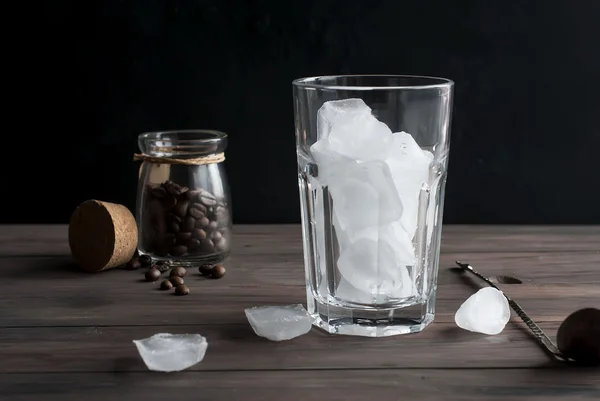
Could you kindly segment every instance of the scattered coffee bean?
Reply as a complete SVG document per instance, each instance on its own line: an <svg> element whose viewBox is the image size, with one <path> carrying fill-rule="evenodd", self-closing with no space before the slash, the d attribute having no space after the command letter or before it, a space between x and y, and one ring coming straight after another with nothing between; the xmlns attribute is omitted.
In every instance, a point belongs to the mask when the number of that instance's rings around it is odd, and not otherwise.
<svg viewBox="0 0 600 401"><path fill-rule="evenodd" d="M154 267L162 273L166 272L170 267L167 261L157 261L154 265Z"/></svg>
<svg viewBox="0 0 600 401"><path fill-rule="evenodd" d="M139 269L142 265L139 259L134 256L125 266L126 269L128 270L132 270Z"/></svg>
<svg viewBox="0 0 600 401"><path fill-rule="evenodd" d="M147 281L151 281L152 282L158 280L158 279L161 275L161 273L158 269L152 268L146 272L145 277Z"/></svg>
<svg viewBox="0 0 600 401"><path fill-rule="evenodd" d="M207 265L200 265L198 271L199 269L200 274L204 276L210 276L212 272L214 267L215 266L206 264Z"/></svg>
<svg viewBox="0 0 600 401"><path fill-rule="evenodd" d="M170 277L178 276L179 277L183 277L185 276L187 272L185 268L180 266L179 267L175 267L171 270L170 275Z"/></svg>
<svg viewBox="0 0 600 401"><path fill-rule="evenodd" d="M168 290L172 288L173 288L173 284L167 279L166 279L162 281L161 284L160 288L163 290Z"/></svg>
<svg viewBox="0 0 600 401"><path fill-rule="evenodd" d="M169 278L169 281L175 286L184 284L184 280L181 277L177 276L173 276Z"/></svg>
<svg viewBox="0 0 600 401"><path fill-rule="evenodd" d="M139 258L139 262L145 267L149 267L152 263L152 258L148 255L141 255Z"/></svg>
<svg viewBox="0 0 600 401"><path fill-rule="evenodd" d="M182 284L181 285L177 285L175 292L176 295L188 295L190 292L189 288L186 286Z"/></svg>
<svg viewBox="0 0 600 401"><path fill-rule="evenodd" d="M226 270L224 266L222 265L217 265L212 269L211 276L212 278L219 279L225 276L226 272Z"/></svg>

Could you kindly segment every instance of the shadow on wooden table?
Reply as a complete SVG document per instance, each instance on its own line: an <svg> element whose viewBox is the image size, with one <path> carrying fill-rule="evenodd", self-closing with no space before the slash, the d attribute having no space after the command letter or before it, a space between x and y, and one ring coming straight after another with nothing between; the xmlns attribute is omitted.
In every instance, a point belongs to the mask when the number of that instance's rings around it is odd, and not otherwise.
<svg viewBox="0 0 600 401"><path fill-rule="evenodd" d="M85 272L78 266L70 255L60 255L58 256L42 256L12 257L4 258L1 263L18 265L20 268L10 269L0 269L0 277L11 278L20 278L33 277L45 279L68 278L86 275L90 275L90 273Z"/></svg>

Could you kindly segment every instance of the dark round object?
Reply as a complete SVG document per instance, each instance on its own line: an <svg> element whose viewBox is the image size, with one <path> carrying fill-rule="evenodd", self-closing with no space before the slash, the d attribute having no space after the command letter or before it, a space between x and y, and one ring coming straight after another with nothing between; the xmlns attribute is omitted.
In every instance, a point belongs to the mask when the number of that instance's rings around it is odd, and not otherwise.
<svg viewBox="0 0 600 401"><path fill-rule="evenodd" d="M157 261L154 265L154 267L162 273L166 272L170 268L169 264L165 261Z"/></svg>
<svg viewBox="0 0 600 401"><path fill-rule="evenodd" d="M175 294L178 295L188 295L190 292L189 288L186 286L182 284L181 285L177 285L175 289Z"/></svg>
<svg viewBox="0 0 600 401"><path fill-rule="evenodd" d="M173 288L173 284L167 279L166 279L162 281L161 284L160 288L163 290L168 290L172 288Z"/></svg>
<svg viewBox="0 0 600 401"><path fill-rule="evenodd" d="M148 267L152 264L152 260L150 256L148 255L142 255L139 257L139 261L144 267Z"/></svg>
<svg viewBox="0 0 600 401"><path fill-rule="evenodd" d="M212 271L213 271L214 265L206 264L205 265L201 265L198 269L201 275L202 274L203 276L207 276L211 275Z"/></svg>
<svg viewBox="0 0 600 401"><path fill-rule="evenodd" d="M226 272L226 270L224 266L222 265L217 265L212 269L211 276L212 278L219 279L225 276Z"/></svg>
<svg viewBox="0 0 600 401"><path fill-rule="evenodd" d="M125 265L125 268L128 270L133 270L137 269L141 267L141 264L138 258L134 257Z"/></svg>
<svg viewBox="0 0 600 401"><path fill-rule="evenodd" d="M184 280L181 277L177 276L173 276L169 278L169 281L175 286L182 285L184 284Z"/></svg>
<svg viewBox="0 0 600 401"><path fill-rule="evenodd" d="M584 308L573 313L566 318L560 326L557 333L557 343L558 347L563 354L581 364L590 366L596 366L600 364L600 309L592 308Z"/></svg>
<svg viewBox="0 0 600 401"><path fill-rule="evenodd" d="M179 267L175 267L171 270L170 275L170 277L176 276L180 277L184 277L185 276L187 272L185 268L180 266Z"/></svg>
<svg viewBox="0 0 600 401"><path fill-rule="evenodd" d="M158 280L158 279L161 275L160 271L155 268L151 268L146 272L145 277L147 281L151 281L152 282Z"/></svg>

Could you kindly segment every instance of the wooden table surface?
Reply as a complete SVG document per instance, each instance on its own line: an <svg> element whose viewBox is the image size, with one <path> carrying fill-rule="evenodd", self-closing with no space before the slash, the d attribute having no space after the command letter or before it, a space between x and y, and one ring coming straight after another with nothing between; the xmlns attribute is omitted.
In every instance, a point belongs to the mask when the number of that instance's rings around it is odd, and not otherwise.
<svg viewBox="0 0 600 401"><path fill-rule="evenodd" d="M305 295L300 226L235 226L233 253L226 263L228 275L221 280L204 279L192 270L185 279L192 293L182 298L157 290L157 284L142 282L143 271L113 270L95 274L84 273L71 264L65 226L0 226L0 400L8 400L228 400L443 400L600 400L600 369L566 367L551 361L532 340L515 314L502 334L491 337L458 329L452 317L461 303L479 287L479 283L450 269L456 259L469 262L487 275L515 275L524 283L503 286L504 291L513 296L552 338L566 315L584 306L600 307L600 227L570 227L444 226L435 322L419 334L375 339L370 338L329 335L315 328L308 334L286 342L271 342L255 336L244 315L245 307L305 303ZM167 374L148 371L131 341L160 332L199 333L207 338L209 345L204 360L187 371Z"/></svg>

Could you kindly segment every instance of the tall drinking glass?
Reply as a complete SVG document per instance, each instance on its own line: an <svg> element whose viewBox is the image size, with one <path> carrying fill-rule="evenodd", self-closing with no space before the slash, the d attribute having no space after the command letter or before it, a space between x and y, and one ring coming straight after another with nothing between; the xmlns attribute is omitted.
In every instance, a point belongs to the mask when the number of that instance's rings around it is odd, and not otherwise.
<svg viewBox="0 0 600 401"><path fill-rule="evenodd" d="M297 151L308 311L316 325L330 333L376 337L419 332L434 320L444 195L448 158L453 89L454 83L448 79L414 76L360 75L356 76L329 76L298 79L293 82Z"/></svg>

